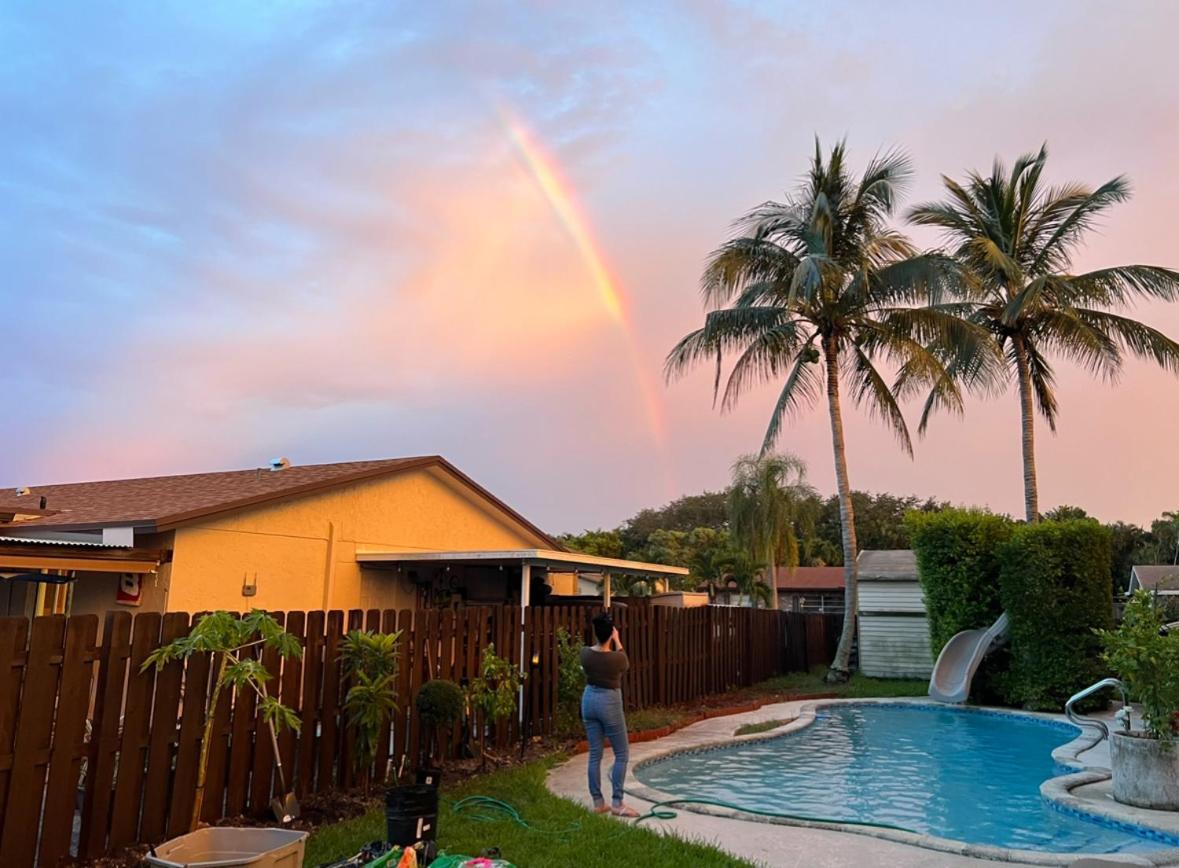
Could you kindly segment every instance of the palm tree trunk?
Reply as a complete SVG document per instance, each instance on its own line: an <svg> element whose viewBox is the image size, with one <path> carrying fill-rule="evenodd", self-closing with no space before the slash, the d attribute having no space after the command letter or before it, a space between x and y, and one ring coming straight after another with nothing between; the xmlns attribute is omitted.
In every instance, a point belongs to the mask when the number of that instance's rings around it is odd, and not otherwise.
<svg viewBox="0 0 1179 868"><path fill-rule="evenodd" d="M827 381L827 392L841 524L845 583L845 613L840 639L826 678L830 682L845 682L850 675L850 656L856 632L856 616L858 605L857 564L857 548L854 513L847 467L845 442L842 421L839 384L839 359L837 341L833 338L824 338L824 346Z"/></svg>
<svg viewBox="0 0 1179 868"><path fill-rule="evenodd" d="M775 555L771 554L769 558L769 566L768 579L770 594L770 608L776 611L779 607L779 602L778 591L776 585L776 560Z"/></svg>
<svg viewBox="0 0 1179 868"><path fill-rule="evenodd" d="M1026 521L1032 523L1039 521L1038 494L1035 460L1034 424L1034 411L1032 382L1029 363L1023 339L1017 336L1013 338L1017 367L1021 412L1022 452Z"/></svg>

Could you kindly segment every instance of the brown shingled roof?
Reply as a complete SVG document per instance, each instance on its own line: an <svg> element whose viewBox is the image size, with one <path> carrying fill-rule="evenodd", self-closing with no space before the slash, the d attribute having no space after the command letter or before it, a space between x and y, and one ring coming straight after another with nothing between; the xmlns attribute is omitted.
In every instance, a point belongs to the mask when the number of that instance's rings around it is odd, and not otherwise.
<svg viewBox="0 0 1179 868"><path fill-rule="evenodd" d="M845 588L844 567L778 567L776 573L776 583L779 590L841 590Z"/></svg>
<svg viewBox="0 0 1179 868"><path fill-rule="evenodd" d="M460 479L558 549L555 541L438 455L314 465L295 465L274 472L266 468L132 479L34 486L28 494L17 496L14 488L0 489L0 512L27 513L45 497L49 515L0 524L0 528L77 530L116 526L131 526L163 530L191 520L269 502L284 500L375 477L428 466L438 466Z"/></svg>

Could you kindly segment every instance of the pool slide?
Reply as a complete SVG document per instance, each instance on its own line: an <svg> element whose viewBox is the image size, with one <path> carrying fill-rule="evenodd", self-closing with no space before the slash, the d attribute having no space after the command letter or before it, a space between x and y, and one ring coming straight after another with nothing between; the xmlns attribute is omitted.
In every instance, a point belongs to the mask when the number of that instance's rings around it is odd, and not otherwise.
<svg viewBox="0 0 1179 868"><path fill-rule="evenodd" d="M988 628L962 631L953 636L940 653L932 671L928 692L932 699L945 703L960 704L965 702L969 694L972 680L983 658L994 648L1006 641L1009 629L1008 617L1005 612Z"/></svg>

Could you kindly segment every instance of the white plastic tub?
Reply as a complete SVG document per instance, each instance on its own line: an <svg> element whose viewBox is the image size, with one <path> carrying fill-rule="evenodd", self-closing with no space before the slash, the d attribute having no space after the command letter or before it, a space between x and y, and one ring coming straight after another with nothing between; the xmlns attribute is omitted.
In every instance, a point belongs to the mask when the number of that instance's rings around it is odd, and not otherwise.
<svg viewBox="0 0 1179 868"><path fill-rule="evenodd" d="M149 853L146 859L147 864L159 868L235 868L240 865L255 868L302 868L307 832L275 828L208 827L170 840L156 847L154 854Z"/></svg>

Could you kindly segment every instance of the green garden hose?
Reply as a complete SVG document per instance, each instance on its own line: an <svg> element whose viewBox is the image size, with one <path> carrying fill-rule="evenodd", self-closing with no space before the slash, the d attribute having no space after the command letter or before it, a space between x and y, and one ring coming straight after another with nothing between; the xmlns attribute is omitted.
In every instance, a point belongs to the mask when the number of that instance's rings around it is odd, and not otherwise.
<svg viewBox="0 0 1179 868"><path fill-rule="evenodd" d="M706 805L753 815L806 822L857 826L920 834L914 830L888 823L811 816L761 810L742 806L716 799L682 798L655 802L648 811L635 819L635 825L649 819L672 820L678 816L677 812L667 807L674 805ZM517 809L509 803L488 796L474 795L452 803L450 807L455 814L463 813L473 820L487 822L508 820L524 829L542 834L557 835L568 835L582 830L581 822L575 821L562 829L538 829L528 824Z"/></svg>
<svg viewBox="0 0 1179 868"><path fill-rule="evenodd" d="M695 804L707 805L759 816L808 822L858 826L883 829L918 834L915 830L888 823L819 817L760 810L713 799L683 798L655 802L647 813L638 816L635 820L636 824L648 819L672 820L678 816L676 811L667 809L663 806Z"/></svg>
<svg viewBox="0 0 1179 868"><path fill-rule="evenodd" d="M568 835L580 831L582 827L580 822L574 821L563 829L539 829L527 823L517 809L509 803L489 796L473 795L459 800L450 804L451 811L456 814L466 814L469 819L482 822L490 822L507 820L524 829L541 834L554 835Z"/></svg>

